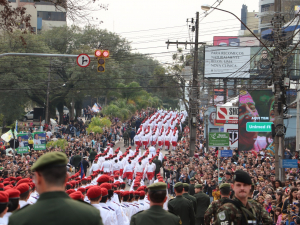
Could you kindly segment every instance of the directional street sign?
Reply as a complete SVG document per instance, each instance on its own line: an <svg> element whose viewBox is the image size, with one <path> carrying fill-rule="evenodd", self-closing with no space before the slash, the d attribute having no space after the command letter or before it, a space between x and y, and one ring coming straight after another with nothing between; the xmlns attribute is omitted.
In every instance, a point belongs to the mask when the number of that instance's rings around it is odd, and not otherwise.
<svg viewBox="0 0 300 225"><path fill-rule="evenodd" d="M90 57L86 54L80 54L79 56L78 54L77 60L77 64L81 67L85 67L89 66L90 62Z"/></svg>
<svg viewBox="0 0 300 225"><path fill-rule="evenodd" d="M247 122L246 127L246 131L249 132L270 132L272 131L271 124L272 126L272 122Z"/></svg>
<svg viewBox="0 0 300 225"><path fill-rule="evenodd" d="M221 154L220 153L220 157L232 157L233 155L233 151L231 150L220 150Z"/></svg>
<svg viewBox="0 0 300 225"><path fill-rule="evenodd" d="M228 147L229 145L229 133L209 133L209 146L214 147Z"/></svg>
<svg viewBox="0 0 300 225"><path fill-rule="evenodd" d="M189 133L190 131L189 127L185 127L184 130L185 133Z"/></svg>

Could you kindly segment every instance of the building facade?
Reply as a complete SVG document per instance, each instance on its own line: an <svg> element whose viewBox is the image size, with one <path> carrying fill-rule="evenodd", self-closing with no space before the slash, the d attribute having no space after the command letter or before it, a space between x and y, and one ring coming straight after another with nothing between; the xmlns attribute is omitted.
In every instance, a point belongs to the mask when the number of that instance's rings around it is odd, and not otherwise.
<svg viewBox="0 0 300 225"><path fill-rule="evenodd" d="M38 33L42 31L43 30L48 30L53 28L54 27L66 26L67 25L66 14L66 10L59 6L55 7L54 4L45 1L35 2L32 0L9 0L10 4L13 8L20 7L25 7L26 9L26 13L30 15L31 15L31 21L30 21L33 31L33 32Z"/></svg>

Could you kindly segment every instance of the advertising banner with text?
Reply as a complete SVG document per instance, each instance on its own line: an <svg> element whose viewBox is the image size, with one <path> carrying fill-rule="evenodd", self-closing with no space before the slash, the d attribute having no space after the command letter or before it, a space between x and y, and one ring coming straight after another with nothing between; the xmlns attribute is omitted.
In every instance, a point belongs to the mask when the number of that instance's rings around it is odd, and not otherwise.
<svg viewBox="0 0 300 225"><path fill-rule="evenodd" d="M258 152L265 148L269 154L273 155L274 151L273 140L271 132L271 126L275 119L274 106L274 96L271 90L257 90L253 91L241 91L239 97L239 116L238 127L239 131L238 136L238 150L245 151L254 150Z"/></svg>

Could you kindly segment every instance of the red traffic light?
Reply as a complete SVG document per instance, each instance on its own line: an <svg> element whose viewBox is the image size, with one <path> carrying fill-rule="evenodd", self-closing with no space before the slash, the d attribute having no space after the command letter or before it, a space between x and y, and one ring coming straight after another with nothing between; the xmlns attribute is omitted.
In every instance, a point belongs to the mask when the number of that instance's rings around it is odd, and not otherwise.
<svg viewBox="0 0 300 225"><path fill-rule="evenodd" d="M109 51L108 50L104 50L102 53L103 57L107 57L105 58L109 57Z"/></svg>
<svg viewBox="0 0 300 225"><path fill-rule="evenodd" d="M96 57L100 57L102 55L102 51L100 50L95 50L95 55Z"/></svg>

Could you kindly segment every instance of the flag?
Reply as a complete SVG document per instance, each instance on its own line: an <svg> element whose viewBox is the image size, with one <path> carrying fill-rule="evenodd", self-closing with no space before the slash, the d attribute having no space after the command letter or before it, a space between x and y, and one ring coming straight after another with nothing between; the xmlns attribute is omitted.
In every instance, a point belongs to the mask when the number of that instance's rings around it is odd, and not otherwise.
<svg viewBox="0 0 300 225"><path fill-rule="evenodd" d="M14 138L17 139L17 129L14 129Z"/></svg>
<svg viewBox="0 0 300 225"><path fill-rule="evenodd" d="M9 142L13 137L13 134L11 130L7 131L9 132L4 133L1 137L5 142Z"/></svg>
<svg viewBox="0 0 300 225"><path fill-rule="evenodd" d="M100 110L100 109L96 103L95 103L91 110L94 112L99 112Z"/></svg>
<svg viewBox="0 0 300 225"><path fill-rule="evenodd" d="M16 132L18 132L18 120L16 120L15 127Z"/></svg>
<svg viewBox="0 0 300 225"><path fill-rule="evenodd" d="M80 162L80 168L79 172L80 172L81 179L85 177L83 166L82 162Z"/></svg>

